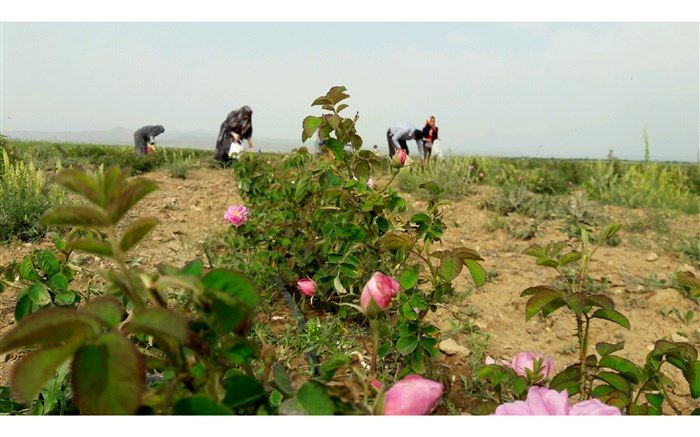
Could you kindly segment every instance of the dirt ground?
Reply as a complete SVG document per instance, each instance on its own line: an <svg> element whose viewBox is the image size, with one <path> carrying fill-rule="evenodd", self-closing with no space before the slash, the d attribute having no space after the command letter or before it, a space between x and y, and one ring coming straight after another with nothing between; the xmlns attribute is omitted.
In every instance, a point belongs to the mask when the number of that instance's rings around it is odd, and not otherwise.
<svg viewBox="0 0 700 437"><path fill-rule="evenodd" d="M474 194L446 209L445 219L448 229L443 239L444 247L468 246L476 249L486 259L483 263L492 278L482 288L461 299L442 306L433 316L433 321L447 333L455 326L455 314L475 314L476 325L490 336L486 352L493 357L509 358L519 351L538 351L554 357L557 372L575 361L575 325L571 317L561 312L543 321L536 317L526 323L524 316L525 299L518 296L527 287L547 283L554 278L554 270L535 266L533 258L520 254L531 243L545 244L552 240L566 239L561 220L541 221L536 237L529 241L516 240L501 228L489 233L484 226L495 214L478 208L479 203L494 193L490 187L480 187ZM607 293L629 319L632 327L629 331L602 320L591 326L591 346L600 341L612 342L625 341L625 350L619 354L641 363L655 341L662 336L687 341L698 347L699 316L686 324L673 314L662 315L662 311L676 308L683 314L690 309L698 312L698 305L673 288L651 288L645 280L656 274L660 279L680 269L700 272L682 261L678 255L666 252L650 233L641 237L648 245L644 251L630 243L630 235L623 230L619 247L603 247L590 263L590 273L594 278L605 277L609 283ZM162 171L145 175L158 183L160 189L138 204L134 214L159 217L162 224L137 247L135 262L150 270L157 261L180 265L196 257L203 257L200 244L207 236L226 228L222 215L227 205L241 203L229 171L198 169L190 172L186 180L174 179ZM6 290L0 297L0 335L12 327L17 290ZM49 240L38 244L16 244L0 247L0 265L19 259L33 248L52 246ZM697 233L700 223L697 217L682 216L671 225L685 234ZM18 357L11 353L0 357L0 385L7 385L10 369ZM440 358L457 374L467 368L467 356L457 354ZM598 207L608 216L621 222L633 212L624 208ZM104 266L92 256L83 256L78 263L83 269L95 271ZM688 389L679 372L670 372L677 383L676 394L687 395ZM456 291L471 289L471 279L464 272L456 281ZM687 414L699 405L686 396L679 404ZM460 345L469 347L468 334L458 333L452 338ZM408 195L409 203L421 207Z"/></svg>

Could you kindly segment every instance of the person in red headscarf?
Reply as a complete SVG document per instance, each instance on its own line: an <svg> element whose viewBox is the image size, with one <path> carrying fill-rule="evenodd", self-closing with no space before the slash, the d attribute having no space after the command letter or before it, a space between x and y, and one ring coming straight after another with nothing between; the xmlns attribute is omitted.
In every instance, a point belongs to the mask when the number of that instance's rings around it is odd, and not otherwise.
<svg viewBox="0 0 700 437"><path fill-rule="evenodd" d="M427 121L423 129L423 145L424 151L423 162L428 163L430 159L432 152L433 142L438 139L438 129L436 125L436 121L434 116L431 116Z"/></svg>

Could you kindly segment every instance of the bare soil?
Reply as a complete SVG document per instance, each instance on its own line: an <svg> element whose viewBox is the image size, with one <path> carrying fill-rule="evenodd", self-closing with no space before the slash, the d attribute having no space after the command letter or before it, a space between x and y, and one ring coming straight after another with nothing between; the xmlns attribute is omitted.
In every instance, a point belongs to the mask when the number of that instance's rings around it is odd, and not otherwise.
<svg viewBox="0 0 700 437"><path fill-rule="evenodd" d="M508 358L520 351L537 351L554 357L557 372L575 361L575 322L564 312L557 313L545 320L534 318L526 323L524 316L525 299L518 296L521 291L530 286L549 283L555 276L554 270L535 266L533 259L521 253L531 243L541 244L566 239L562 220L541 221L534 239L527 241L517 240L501 228L489 233L484 227L495 214L478 208L480 202L496 194L491 187L479 187L474 194L445 209L445 219L448 229L443 239L444 247L466 246L476 249L485 259L483 264L490 274L490 280L481 289L473 290L471 280L465 272L456 281L456 290L464 296L440 307L431 318L447 333L456 325L455 315L474 312L476 325L491 336L485 353L493 357ZM641 364L656 340L664 336L687 340L697 348L699 344L695 334L700 328L700 316L686 324L673 314L662 315L662 311L677 308L682 314L691 309L698 312L698 305L673 288L656 288L650 286L648 279L655 273L660 279L680 269L700 272L692 266L684 264L679 255L668 251L653 232L633 235L622 230L620 246L602 248L590 264L590 274L595 278L605 277L608 282L607 293L630 321L632 329L626 330L606 321L600 321L591 328L592 347L598 341L614 342L625 341L625 348L621 355ZM196 257L204 257L200 243L209 235L227 229L221 216L228 205L240 203L231 173L223 170L198 169L190 172L186 180L174 179L162 170L145 176L159 183L159 190L142 201L135 209L134 215L159 217L161 224L135 250L135 262L148 271L161 262L178 266ZM0 295L0 336L13 325L13 312L18 290L10 289ZM48 238L41 243L29 244L18 243L0 247L0 265L20 258L34 248L52 246ZM687 386L679 372L670 372L677 384L678 405L687 413L700 405L689 398ZM698 217L680 215L675 219L669 232L698 233ZM75 285L84 286L84 279L104 266L94 256L79 256L77 262L88 274L78 275ZM441 356L442 362L449 367L459 381L459 375L469 371L466 355ZM642 212L621 208L595 206L615 220L625 223ZM7 385L11 368L18 358L15 353L0 356L0 385ZM452 330L458 344L469 347L470 341L467 334ZM508 219L526 222L527 218L514 215ZM419 208L423 204L407 196L410 203ZM640 250L639 240L644 241L644 248Z"/></svg>

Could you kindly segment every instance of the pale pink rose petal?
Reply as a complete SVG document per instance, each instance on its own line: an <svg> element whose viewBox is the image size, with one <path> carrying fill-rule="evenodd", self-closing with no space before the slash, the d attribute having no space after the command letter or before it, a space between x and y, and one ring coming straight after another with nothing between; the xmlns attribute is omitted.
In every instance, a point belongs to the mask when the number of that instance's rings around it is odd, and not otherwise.
<svg viewBox="0 0 700 437"><path fill-rule="evenodd" d="M617 415L621 415L620 410L616 407L604 404L598 399L593 398L573 405L570 410L569 415L602 415L606 416Z"/></svg>
<svg viewBox="0 0 700 437"><path fill-rule="evenodd" d="M408 375L402 380L393 385L386 393L384 401L383 415L424 415L429 413L437 404L442 396L444 389L443 384L431 380L425 379L418 375Z"/></svg>

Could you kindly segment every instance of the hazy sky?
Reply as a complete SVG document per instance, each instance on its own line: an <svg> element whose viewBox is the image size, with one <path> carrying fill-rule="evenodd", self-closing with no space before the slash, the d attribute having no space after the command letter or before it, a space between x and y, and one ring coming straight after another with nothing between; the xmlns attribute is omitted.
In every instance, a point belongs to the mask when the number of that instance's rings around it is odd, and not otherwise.
<svg viewBox="0 0 700 437"><path fill-rule="evenodd" d="M618 157L642 158L644 125L648 125L653 159L697 160L699 146L699 53L697 23L542 24L492 23L353 23L331 24L303 23L197 23L100 23L42 24L2 23L2 130L67 131L108 129L119 126L135 129L146 124L164 124L167 132L205 129L215 135L228 111L246 104L254 108L254 136L299 140L302 117L319 110L308 107L312 100L335 84L346 85L351 96L349 114L360 111L359 131L367 143L386 147L385 131L394 123L408 120L420 128L428 115L435 114L445 147L461 153L570 157L604 157L612 147Z"/></svg>

